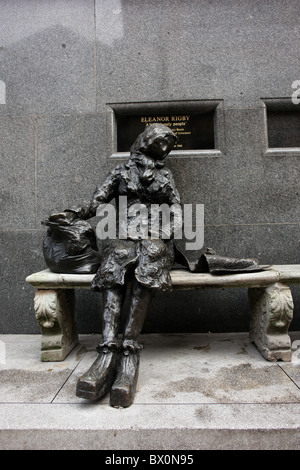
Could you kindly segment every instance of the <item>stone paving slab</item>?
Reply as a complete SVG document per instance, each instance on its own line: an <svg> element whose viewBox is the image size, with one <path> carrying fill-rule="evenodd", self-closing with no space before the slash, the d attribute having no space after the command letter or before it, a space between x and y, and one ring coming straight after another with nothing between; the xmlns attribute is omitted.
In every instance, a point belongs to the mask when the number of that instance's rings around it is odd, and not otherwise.
<svg viewBox="0 0 300 470"><path fill-rule="evenodd" d="M80 335L80 343L63 362L40 362L40 335L0 335L0 449L152 449L300 449L300 350L294 353L291 363L267 362L249 340L247 333L226 334L183 334L141 335L143 346L139 379L134 405L126 409L110 408L108 396L96 403L75 397L76 380L90 365L96 356L95 347L99 339L99 335ZM294 342L300 338L300 333L292 333Z"/></svg>
<svg viewBox="0 0 300 470"><path fill-rule="evenodd" d="M214 404L174 405L135 405L126 409L114 409L105 405L59 404L17 404L13 405L3 404L0 409L0 435L1 449L66 450L70 449L103 450L203 450L257 449L261 450L274 449L299 449L299 406L294 404L279 405L275 404L228 404L218 405Z"/></svg>

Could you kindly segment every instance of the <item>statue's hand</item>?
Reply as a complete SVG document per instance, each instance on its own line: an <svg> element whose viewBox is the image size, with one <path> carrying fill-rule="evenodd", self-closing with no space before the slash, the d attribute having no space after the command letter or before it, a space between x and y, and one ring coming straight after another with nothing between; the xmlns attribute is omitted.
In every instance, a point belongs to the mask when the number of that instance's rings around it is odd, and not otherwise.
<svg viewBox="0 0 300 470"><path fill-rule="evenodd" d="M60 212L51 214L48 220L48 222L53 223L59 225L68 225L74 220L77 218L77 214L75 212L69 211L62 211L64 212Z"/></svg>

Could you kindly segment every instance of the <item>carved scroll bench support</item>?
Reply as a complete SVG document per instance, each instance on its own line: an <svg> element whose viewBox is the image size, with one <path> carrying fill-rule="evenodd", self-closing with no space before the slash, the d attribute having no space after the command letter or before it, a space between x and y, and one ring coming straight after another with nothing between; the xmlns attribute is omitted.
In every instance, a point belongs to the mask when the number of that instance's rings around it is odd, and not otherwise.
<svg viewBox="0 0 300 470"><path fill-rule="evenodd" d="M289 326L293 317L293 301L290 288L282 283L277 283L264 288L255 288L249 289L249 300L251 311L250 336L250 340L255 343L258 349L265 358L270 361L282 360L283 361L291 361L291 341L288 332Z"/></svg>
<svg viewBox="0 0 300 470"><path fill-rule="evenodd" d="M75 309L75 293L74 289L40 289L36 291L34 301L35 314L42 333L41 348L41 361L62 361L78 343L78 338L76 326L74 319Z"/></svg>
<svg viewBox="0 0 300 470"><path fill-rule="evenodd" d="M251 315L250 330L250 340L254 342L264 358L270 361L282 360L291 361L291 343L288 331L293 315L293 301L289 285L294 284L300 284L300 265L282 265L280 266L271 266L267 270L255 273L249 273L224 275L198 274L179 269L171 272L172 283L174 289L235 288L248 288ZM74 289L89 289L94 275L55 274L48 270L44 270L27 277L26 281L37 289L34 302L36 316L42 332L41 357L42 361L62 361L78 342L74 316L75 302Z"/></svg>

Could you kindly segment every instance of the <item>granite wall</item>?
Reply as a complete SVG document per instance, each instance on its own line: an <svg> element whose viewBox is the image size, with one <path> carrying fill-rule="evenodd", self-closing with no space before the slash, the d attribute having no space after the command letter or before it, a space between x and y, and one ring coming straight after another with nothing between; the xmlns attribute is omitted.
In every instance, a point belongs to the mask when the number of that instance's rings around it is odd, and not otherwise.
<svg viewBox="0 0 300 470"><path fill-rule="evenodd" d="M90 196L96 185L124 156L116 152L114 112L119 109L150 109L163 101L166 111L169 104L204 107L217 100L219 113L215 123L216 151L176 152L168 157L168 166L172 171L184 203L205 204L205 244L225 255L255 257L263 264L300 264L299 239L300 208L299 199L299 173L300 165L299 128L300 104L291 104L294 82L299 79L299 29L300 5L298 0L75 0L69 1L1 0L0 66L1 190L1 304L0 333L39 333L33 309L33 288L25 283L26 275L45 268L41 248L45 232L40 222L54 210L61 210ZM144 332L195 332L248 331L249 315L246 290L182 292L156 297L144 328ZM99 332L102 300L98 294L86 291L77 293L77 320L81 333ZM268 147L268 109L275 114L277 142L277 149ZM290 329L300 329L300 299L299 286L293 289L296 313Z"/></svg>

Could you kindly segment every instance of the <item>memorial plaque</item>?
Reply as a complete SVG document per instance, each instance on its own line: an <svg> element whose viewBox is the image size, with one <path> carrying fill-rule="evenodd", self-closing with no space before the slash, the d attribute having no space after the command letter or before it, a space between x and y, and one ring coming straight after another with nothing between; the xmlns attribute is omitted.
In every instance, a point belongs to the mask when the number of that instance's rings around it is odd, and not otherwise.
<svg viewBox="0 0 300 470"><path fill-rule="evenodd" d="M118 152L128 152L134 139L149 125L155 123L160 123L170 127L173 132L178 136L178 143L174 146L174 150L188 150L211 149L215 149L214 136L214 111L202 113L173 112L169 114L156 114L156 112L144 114L126 115L122 114L116 115L117 125L117 148Z"/></svg>

